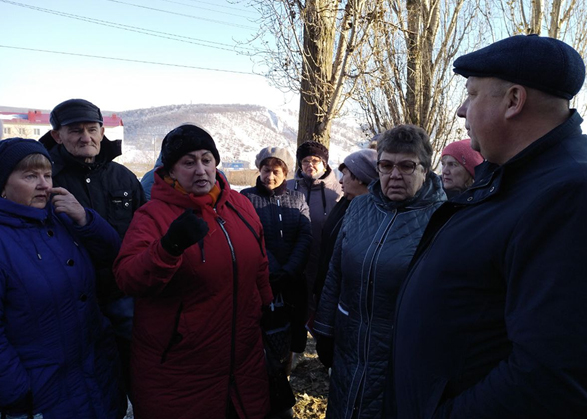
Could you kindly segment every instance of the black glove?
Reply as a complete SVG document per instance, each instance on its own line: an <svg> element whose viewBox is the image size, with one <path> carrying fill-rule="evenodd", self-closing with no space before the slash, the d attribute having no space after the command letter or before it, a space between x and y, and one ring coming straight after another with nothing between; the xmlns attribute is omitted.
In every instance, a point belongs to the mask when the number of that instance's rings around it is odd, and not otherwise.
<svg viewBox="0 0 587 419"><path fill-rule="evenodd" d="M316 350L318 354L319 359L323 365L327 368L331 368L333 363L334 347L334 338L326 336L319 335L317 339L316 346Z"/></svg>
<svg viewBox="0 0 587 419"><path fill-rule="evenodd" d="M201 218L195 215L192 209L188 209L171 223L167 232L161 239L161 245L167 252L175 256L181 255L185 250L205 237L209 230L207 223Z"/></svg>
<svg viewBox="0 0 587 419"><path fill-rule="evenodd" d="M287 272L280 268L277 272L271 273L269 279L272 290L274 297L281 293L286 285L289 283L291 277Z"/></svg>

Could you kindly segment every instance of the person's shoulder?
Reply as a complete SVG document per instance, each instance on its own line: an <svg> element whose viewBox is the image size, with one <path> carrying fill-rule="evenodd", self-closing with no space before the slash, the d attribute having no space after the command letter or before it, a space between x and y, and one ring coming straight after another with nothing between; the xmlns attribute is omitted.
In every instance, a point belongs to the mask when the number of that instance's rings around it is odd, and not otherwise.
<svg viewBox="0 0 587 419"><path fill-rule="evenodd" d="M256 188L254 187L249 187L241 190L240 193L244 195L254 195L258 194L258 192Z"/></svg>

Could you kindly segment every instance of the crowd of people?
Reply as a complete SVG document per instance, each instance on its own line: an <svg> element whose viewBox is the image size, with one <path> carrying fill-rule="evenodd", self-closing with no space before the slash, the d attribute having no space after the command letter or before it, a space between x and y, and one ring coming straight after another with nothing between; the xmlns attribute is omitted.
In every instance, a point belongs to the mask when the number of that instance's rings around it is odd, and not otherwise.
<svg viewBox="0 0 587 419"><path fill-rule="evenodd" d="M120 141L106 139L100 108L84 99L72 99L56 105L49 116L52 127L39 141L15 137L0 141L0 410L2 419L123 419L131 401L136 419L293 419L295 399L288 377L305 347L309 331L315 339L319 359L330 372L327 419L587 418L587 273L582 259L587 252L587 137L581 133L581 118L569 102L583 87L586 65L575 49L553 38L532 35L510 37L456 59L453 72L466 78L467 97L456 113L464 122L470 138L449 143L440 154L441 174L433 171L434 152L428 132L411 124L398 125L378 135L376 146L350 153L335 171L329 164L329 149L317 141L304 142L293 152L283 147L265 147L254 160L259 173L254 186L236 192L218 168L221 158L214 139L204 128L187 122L166 134L156 167L139 182L134 173L112 160L121 153Z"/></svg>

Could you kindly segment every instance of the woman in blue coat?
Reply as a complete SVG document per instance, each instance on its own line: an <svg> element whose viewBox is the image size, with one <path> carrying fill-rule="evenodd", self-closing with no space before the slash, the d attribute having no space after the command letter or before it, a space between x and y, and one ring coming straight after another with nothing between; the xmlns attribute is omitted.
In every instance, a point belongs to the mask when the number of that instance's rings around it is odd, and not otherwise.
<svg viewBox="0 0 587 419"><path fill-rule="evenodd" d="M0 142L0 293L0 410L3 418L86 419L114 419L124 416L118 383L116 350L110 324L100 313L95 293L95 277L93 264L112 263L121 243L114 229L92 210L84 209L66 189L52 187L50 156L43 145L34 140L11 138Z"/></svg>
<svg viewBox="0 0 587 419"><path fill-rule="evenodd" d="M384 133L377 146L379 179L368 186L371 193L354 198L345 215L337 240L313 327L318 336L318 351L320 358L327 366L332 365L327 418L362 418L377 419L381 417L384 390L391 348L392 327L395 309L395 301L409 264L431 215L446 197L439 177L430 170L432 151L428 136L423 129L409 125L401 125Z"/></svg>

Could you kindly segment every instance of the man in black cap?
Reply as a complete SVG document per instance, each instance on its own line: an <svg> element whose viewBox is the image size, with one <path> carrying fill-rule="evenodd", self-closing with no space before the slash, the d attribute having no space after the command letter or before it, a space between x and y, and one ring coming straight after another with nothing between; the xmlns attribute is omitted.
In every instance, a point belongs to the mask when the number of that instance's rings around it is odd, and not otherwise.
<svg viewBox="0 0 587 419"><path fill-rule="evenodd" d="M50 114L50 121L53 129L49 131L39 140L49 151L54 162L53 169L53 184L65 188L73 194L82 206L94 209L114 227L122 238L128 228L134 213L145 201L143 190L136 176L127 168L112 160L121 154L121 140L111 141L104 134L103 118L100 109L91 102L81 99L71 99L57 105ZM130 342L132 326L133 300L129 297L125 297L117 288L111 269L97 271L97 290L103 312L113 323L121 356L125 378L128 379L128 365L130 354Z"/></svg>
<svg viewBox="0 0 587 419"><path fill-rule="evenodd" d="M473 146L488 160L476 168L475 183L468 191L441 206L432 217L412 263L398 300L392 361L393 385L389 386L388 403L395 406L398 418L587 418L587 240L587 136L581 134L581 118L568 101L580 91L585 77L585 67L582 59L574 49L559 40L532 35L511 37L459 58L454 62L454 71L467 78L467 98L457 112L464 120Z"/></svg>

